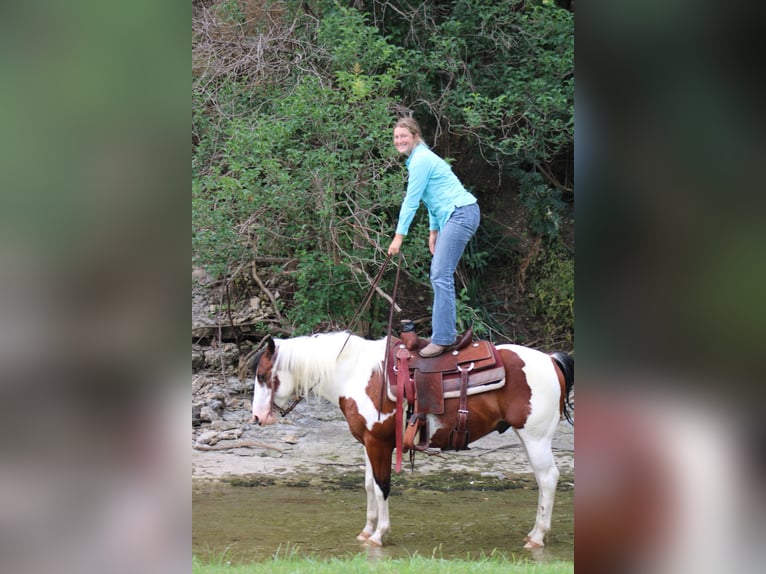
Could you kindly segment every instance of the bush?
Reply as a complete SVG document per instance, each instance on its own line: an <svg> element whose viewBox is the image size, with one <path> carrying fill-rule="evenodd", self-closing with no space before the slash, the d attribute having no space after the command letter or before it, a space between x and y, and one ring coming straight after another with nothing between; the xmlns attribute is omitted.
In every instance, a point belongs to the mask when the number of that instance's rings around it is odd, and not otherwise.
<svg viewBox="0 0 766 574"><path fill-rule="evenodd" d="M573 344L574 328L574 258L560 249L549 253L536 264L535 274L529 290L530 304L530 310L541 323L541 332L544 345L550 347L561 346L561 342L567 342L569 347Z"/></svg>
<svg viewBox="0 0 766 574"><path fill-rule="evenodd" d="M405 167L392 146L391 128L395 115L414 112L436 152L456 158L455 169L482 202L497 189L518 196L527 219L519 233L543 240L548 245L561 245L561 225L567 209L561 193L571 193L571 152L573 136L573 14L548 2L469 0L453 3L427 3L418 11L401 2L358 2L364 9L347 8L335 0L295 1L212 0L193 4L193 142L192 228L193 262L226 281L255 263L281 261L264 280L280 285L282 328L295 333L347 326L385 257L405 187ZM457 286L459 327L472 323L480 335L497 329L488 311L499 303L487 300L485 280L515 274L507 268L487 274L490 249L477 243L466 252ZM529 279L534 282L535 306L553 337L555 324L571 335L572 317L565 318L564 271L547 264L530 267ZM411 228L404 254L406 269L399 292L430 292L426 220L422 208ZM374 334L381 326L379 298L364 320ZM509 266L525 256L493 253L493 261ZM391 293L394 273L384 275L380 288Z"/></svg>

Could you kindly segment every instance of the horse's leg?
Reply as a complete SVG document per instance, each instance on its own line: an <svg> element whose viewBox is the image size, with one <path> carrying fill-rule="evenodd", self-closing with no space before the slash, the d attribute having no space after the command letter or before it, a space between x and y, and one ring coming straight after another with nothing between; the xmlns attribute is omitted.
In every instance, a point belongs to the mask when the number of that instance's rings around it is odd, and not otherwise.
<svg viewBox="0 0 766 574"><path fill-rule="evenodd" d="M371 462L365 449L365 487L367 500L366 523L363 529L357 537L358 541L367 541L372 535L376 527L378 515L378 508L375 490L375 482Z"/></svg>
<svg viewBox="0 0 766 574"><path fill-rule="evenodd" d="M553 432L547 433L541 437L535 435L524 429L514 429L525 448L538 485L538 502L536 518L534 527L525 538L526 542L525 548L535 548L544 546L544 537L551 527L552 512L559 475L552 452L551 444Z"/></svg>
<svg viewBox="0 0 766 574"><path fill-rule="evenodd" d="M372 484L374 496L374 502L377 512L377 523L374 531L367 540L368 545L382 546L384 539L389 532L390 526L388 503L388 497L390 492L391 460L393 449L393 445L387 442L368 438L365 445L367 452L367 460L373 476Z"/></svg>

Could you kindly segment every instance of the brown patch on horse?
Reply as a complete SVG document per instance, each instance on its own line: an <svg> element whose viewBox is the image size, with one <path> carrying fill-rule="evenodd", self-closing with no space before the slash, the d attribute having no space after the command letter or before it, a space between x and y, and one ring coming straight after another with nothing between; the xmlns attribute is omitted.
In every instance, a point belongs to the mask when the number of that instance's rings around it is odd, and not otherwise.
<svg viewBox="0 0 766 574"><path fill-rule="evenodd" d="M366 422L364 418L359 412L356 401L353 399L341 396L339 400L339 406L347 421L350 430L352 434L360 443L364 444L364 440L366 429Z"/></svg>
<svg viewBox="0 0 766 574"><path fill-rule="evenodd" d="M252 360L250 369L253 371L255 376L264 381L268 381L268 379L271 375L276 359L278 351L275 346L273 339L270 339L265 347L257 352ZM272 387L275 393L280 385L279 378L274 376Z"/></svg>
<svg viewBox="0 0 766 574"><path fill-rule="evenodd" d="M383 387L385 385L384 378L381 371L381 373L373 373L368 382L365 392L367 395L383 414L388 414L394 411L396 404L388 399L386 391ZM382 406L380 404L382 396Z"/></svg>
<svg viewBox="0 0 766 574"><path fill-rule="evenodd" d="M504 421L515 428L523 428L531 411L531 389L527 381L526 375L523 370L525 364L518 354L506 349L500 349L499 353L504 363L506 374L506 386L499 392L504 392L507 398L505 416Z"/></svg>
<svg viewBox="0 0 766 574"><path fill-rule="evenodd" d="M364 445L368 457L370 461L376 482L387 500L390 491L391 461L394 439L394 417L390 417L382 422L375 422L369 430L366 419L360 414L357 403L354 399L340 396L339 405L347 421L351 433L358 441Z"/></svg>
<svg viewBox="0 0 766 574"><path fill-rule="evenodd" d="M503 412L496 395L504 390L501 389L467 397L467 409L469 413L467 419L467 427L469 438L469 443L495 430L499 422L503 421ZM454 446L450 445L450 435L457 425L458 421L457 411L459 403L459 398L445 399L445 414L438 417L439 429L435 431L430 441L430 447L446 450L453 450Z"/></svg>

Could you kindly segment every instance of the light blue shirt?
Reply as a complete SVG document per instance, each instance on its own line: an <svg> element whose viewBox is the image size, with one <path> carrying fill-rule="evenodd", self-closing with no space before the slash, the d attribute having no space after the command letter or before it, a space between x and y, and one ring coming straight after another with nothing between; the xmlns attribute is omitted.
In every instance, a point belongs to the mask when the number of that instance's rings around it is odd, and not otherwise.
<svg viewBox="0 0 766 574"><path fill-rule="evenodd" d="M429 229L440 231L456 208L476 203L478 199L465 189L447 162L430 150L422 141L415 147L406 161L409 174L406 194L401 206L396 234L407 235L410 225L422 199L427 208L429 216Z"/></svg>

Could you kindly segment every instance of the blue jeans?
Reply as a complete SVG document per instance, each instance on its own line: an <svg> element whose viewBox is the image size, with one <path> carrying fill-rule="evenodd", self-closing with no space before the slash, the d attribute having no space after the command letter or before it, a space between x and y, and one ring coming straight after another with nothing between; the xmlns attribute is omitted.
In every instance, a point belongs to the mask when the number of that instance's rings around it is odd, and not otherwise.
<svg viewBox="0 0 766 574"><path fill-rule="evenodd" d="M432 342L441 345L452 345L457 337L456 322L456 303L454 273L467 244L478 228L480 220L480 210L477 203L456 208L438 235L430 270L430 278L434 294L432 313Z"/></svg>

